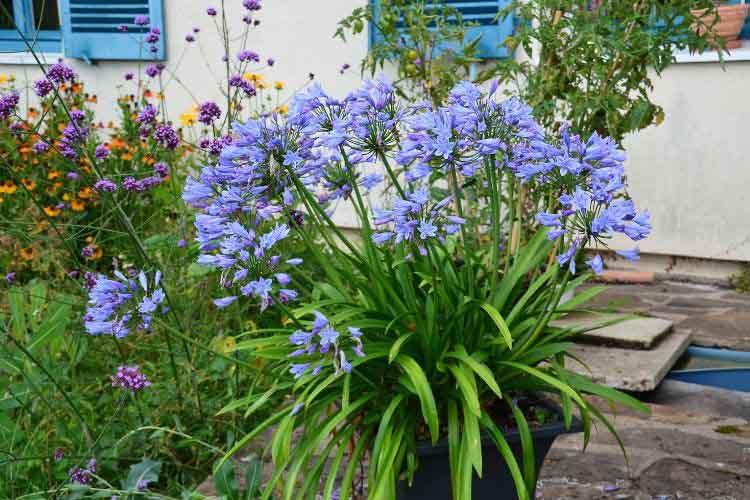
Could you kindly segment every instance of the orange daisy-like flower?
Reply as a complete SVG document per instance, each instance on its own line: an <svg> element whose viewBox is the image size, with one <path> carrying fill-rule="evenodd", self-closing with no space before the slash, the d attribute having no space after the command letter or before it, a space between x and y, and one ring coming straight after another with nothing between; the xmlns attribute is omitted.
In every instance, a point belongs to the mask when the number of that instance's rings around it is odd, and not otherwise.
<svg viewBox="0 0 750 500"><path fill-rule="evenodd" d="M31 119L33 119L39 116L39 112L34 108L33 107L29 107L28 110L28 117Z"/></svg>
<svg viewBox="0 0 750 500"><path fill-rule="evenodd" d="M36 183L34 180L30 180L25 178L21 180L25 188L29 191L33 191L36 187Z"/></svg>
<svg viewBox="0 0 750 500"><path fill-rule="evenodd" d="M64 193L62 196L63 201L67 201L66 202L70 201L70 194L68 193Z"/></svg>
<svg viewBox="0 0 750 500"><path fill-rule="evenodd" d="M25 260L28 261L32 260L36 256L36 252L34 248L30 246L27 247L23 248L19 251L19 253L20 257Z"/></svg>
<svg viewBox="0 0 750 500"><path fill-rule="evenodd" d="M1 185L0 186L0 193L11 194L15 193L17 189L17 187L13 181L11 180L7 180Z"/></svg>
<svg viewBox="0 0 750 500"><path fill-rule="evenodd" d="M58 208L54 206L47 206L43 208L43 209L47 216L52 217L56 217L60 214L61 210Z"/></svg>
<svg viewBox="0 0 750 500"><path fill-rule="evenodd" d="M60 177L60 172L55 170L48 172L47 179L49 180L53 180Z"/></svg>
<svg viewBox="0 0 750 500"><path fill-rule="evenodd" d="M152 157L147 155L142 158L143 163L147 165L152 165L155 163L155 159Z"/></svg>
<svg viewBox="0 0 750 500"><path fill-rule="evenodd" d="M71 209L74 211L78 212L82 212L85 208L85 202L79 199L76 199L71 202Z"/></svg>
<svg viewBox="0 0 750 500"><path fill-rule="evenodd" d="M149 89L145 89L143 93L143 97L147 99L152 98L153 98L153 94Z"/></svg>
<svg viewBox="0 0 750 500"><path fill-rule="evenodd" d="M78 196L83 199L88 199L93 195L93 191L90 187L86 186L87 187L84 187L79 191Z"/></svg>
<svg viewBox="0 0 750 500"><path fill-rule="evenodd" d="M126 152L121 155L121 159L127 161L131 160L133 159L133 155L131 153L127 152Z"/></svg>

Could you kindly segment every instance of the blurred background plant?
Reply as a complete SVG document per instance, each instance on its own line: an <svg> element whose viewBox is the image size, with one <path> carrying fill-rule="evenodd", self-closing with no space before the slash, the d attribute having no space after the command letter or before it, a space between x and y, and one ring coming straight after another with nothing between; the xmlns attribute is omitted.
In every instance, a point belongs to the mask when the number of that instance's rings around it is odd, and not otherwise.
<svg viewBox="0 0 750 500"><path fill-rule="evenodd" d="M174 76L171 67L155 60L124 73L117 104L118 118L110 123L97 122L93 109L98 99L63 61L46 67L42 79L22 82L10 75L0 75L0 270L0 449L0 498L81 496L76 487L96 480L109 487L107 496L151 488L170 495L188 494L210 474L212 464L256 416L234 411L219 412L225 402L262 389L267 382L262 362L250 364L230 351L237 341L257 334L262 326L249 308L238 306L235 314L218 316L214 306L198 298L217 294L223 285L195 261L198 249L181 195L186 176L216 159L221 149L231 142L232 122L270 112L285 113L284 83L266 79L274 61L247 48L249 31L259 26L260 1L244 1L245 17L230 21L222 8L206 10L206 25L213 26L227 51L217 55L226 73L216 78L226 102L203 101ZM149 333L139 332L120 339L111 336L93 337L84 331L85 297L102 273L120 272L130 277L157 267L164 271L169 321L155 322ZM181 113L177 125L167 118L168 88L182 84L194 97L195 105ZM142 50L147 52L162 34L141 16L121 29L148 33ZM185 38L185 50L198 50L197 38L210 31L197 26ZM263 321L278 322L280 317L268 313ZM131 385L142 376L148 387Z"/></svg>
<svg viewBox="0 0 750 500"><path fill-rule="evenodd" d="M524 58L508 58L492 63L477 76L480 81L499 78L534 108L535 115L545 127L555 127L564 122L569 123L572 131L586 135L594 132L611 137L621 143L628 134L662 122L665 114L650 93L653 88L652 78L659 75L673 62L675 51L688 50L695 52L723 48L723 40L713 37L712 27L716 20L713 0L646 0L635 2L620 0L512 0L500 15L515 15L518 30L505 42L511 51L521 50ZM691 9L707 9L702 16L696 17Z"/></svg>
<svg viewBox="0 0 750 500"><path fill-rule="evenodd" d="M411 100L427 99L434 107L438 107L457 83L469 77L472 64L480 62L477 49L479 38L467 36L467 28L477 24L465 21L460 11L444 2L433 2L398 0L383 0L353 9L351 15L340 21L335 35L343 40L349 35L369 34L370 40L370 49L366 58L361 61L361 71L372 76L392 64L396 72L394 84L400 95Z"/></svg>

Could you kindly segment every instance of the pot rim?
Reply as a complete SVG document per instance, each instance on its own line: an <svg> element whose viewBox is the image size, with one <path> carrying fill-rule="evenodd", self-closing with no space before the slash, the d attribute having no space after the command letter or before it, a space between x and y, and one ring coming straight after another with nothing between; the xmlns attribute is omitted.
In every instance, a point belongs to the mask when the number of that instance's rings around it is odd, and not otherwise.
<svg viewBox="0 0 750 500"><path fill-rule="evenodd" d="M561 419L552 423L541 425L530 429L533 439L548 439L557 437L558 435L576 433L583 431L583 426L581 421L577 416L573 415L570 427L566 428L563 417L562 407L545 399L536 404L544 407L556 414ZM448 442L448 438L444 437L433 446L430 441L418 441L415 450L419 456L427 456L447 453L449 447ZM517 429L508 432L504 432L503 436L509 444L514 444L520 442L520 433ZM495 444L491 437L485 432L480 435L481 445L482 449L489 448L496 448Z"/></svg>

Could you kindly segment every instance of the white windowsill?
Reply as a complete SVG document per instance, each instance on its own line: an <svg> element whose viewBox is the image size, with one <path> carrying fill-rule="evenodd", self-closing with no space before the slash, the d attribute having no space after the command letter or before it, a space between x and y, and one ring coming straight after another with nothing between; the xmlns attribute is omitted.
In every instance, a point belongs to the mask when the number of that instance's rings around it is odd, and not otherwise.
<svg viewBox="0 0 750 500"><path fill-rule="evenodd" d="M710 51L699 53L692 53L685 51L683 52L675 53L675 63L695 63L718 62L720 61L718 51ZM730 50L728 54L724 54L724 62L743 61L750 61L750 40L743 40L743 45L739 48Z"/></svg>
<svg viewBox="0 0 750 500"><path fill-rule="evenodd" d="M31 53L27 52L15 52L13 53L8 52L4 53L0 53L0 64L19 65L36 65L37 61ZM38 53L36 54L39 60L44 64L53 64L63 57L62 53L48 53Z"/></svg>

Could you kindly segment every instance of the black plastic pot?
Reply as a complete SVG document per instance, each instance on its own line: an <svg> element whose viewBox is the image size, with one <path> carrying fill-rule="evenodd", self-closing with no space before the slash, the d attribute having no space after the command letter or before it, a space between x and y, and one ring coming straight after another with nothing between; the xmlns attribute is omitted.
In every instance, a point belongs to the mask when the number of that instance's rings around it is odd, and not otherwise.
<svg viewBox="0 0 750 500"><path fill-rule="evenodd" d="M398 500L452 500L452 490L447 440L443 440L433 447L430 442L419 443L416 450L420 462L411 487L404 481L400 482L397 496ZM473 473L472 498L478 500L512 500L518 498L514 482L504 459L489 436L482 436L482 478ZM544 460L557 436L567 433L581 432L582 428L579 421L573 420L570 430L566 430L563 421L537 427L532 430L537 476ZM503 434L515 456L520 467L522 463L522 456L520 436L517 430ZM535 498L534 492L530 492L530 498Z"/></svg>

